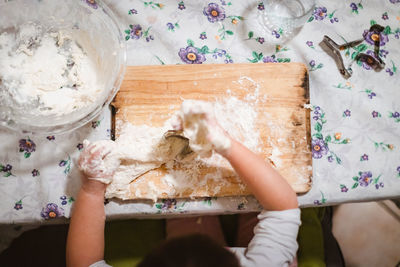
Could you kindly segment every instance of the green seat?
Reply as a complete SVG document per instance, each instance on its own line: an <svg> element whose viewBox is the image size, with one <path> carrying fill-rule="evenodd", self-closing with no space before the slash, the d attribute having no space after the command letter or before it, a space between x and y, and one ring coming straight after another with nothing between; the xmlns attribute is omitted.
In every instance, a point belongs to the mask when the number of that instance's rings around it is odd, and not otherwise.
<svg viewBox="0 0 400 267"><path fill-rule="evenodd" d="M128 220L107 222L105 232L105 258L106 262L114 267L131 267L135 266L155 247L165 238L165 220ZM324 256L324 248L321 221L322 220L324 208L308 208L302 210L301 220L302 224L300 228L298 237L299 249L297 254L299 267L325 267ZM236 228L236 215L225 215L221 217L221 221L228 244L234 239L233 234Z"/></svg>

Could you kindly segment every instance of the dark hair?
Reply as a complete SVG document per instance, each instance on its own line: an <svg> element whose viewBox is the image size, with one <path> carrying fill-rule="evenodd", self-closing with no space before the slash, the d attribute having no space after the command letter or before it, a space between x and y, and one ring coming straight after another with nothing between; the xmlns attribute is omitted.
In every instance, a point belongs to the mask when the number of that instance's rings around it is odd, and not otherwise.
<svg viewBox="0 0 400 267"><path fill-rule="evenodd" d="M176 238L165 241L144 258L144 260L137 267L216 267L239 267L239 263L238 260L234 254L225 248L221 246L209 237L201 234L192 235Z"/></svg>

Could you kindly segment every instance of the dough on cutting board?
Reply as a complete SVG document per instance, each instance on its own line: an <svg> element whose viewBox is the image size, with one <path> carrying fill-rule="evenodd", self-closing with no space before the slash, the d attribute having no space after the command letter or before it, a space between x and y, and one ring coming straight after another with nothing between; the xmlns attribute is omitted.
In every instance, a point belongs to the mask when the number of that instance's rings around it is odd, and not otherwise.
<svg viewBox="0 0 400 267"><path fill-rule="evenodd" d="M227 137L218 129L208 123L207 117L213 116L207 113L214 109L212 104L203 101L189 100L183 102L181 109L174 117L166 121L163 127L158 128L145 125L134 125L128 122L119 123L120 134L107 155L104 159L104 163L99 163L99 168L109 167L113 164L119 164L111 180L109 179L93 178L104 183L109 184L106 191L106 198L115 197L125 199L126 195L129 190L129 184L138 177L149 171L157 168L164 164L173 168L174 162L181 161L179 164L184 164L184 159L178 159L177 156L180 152L183 146L181 138L164 138L166 131L173 129L182 128L182 135L189 139L189 145L193 152L190 159L197 157L209 157L212 153L213 148L222 149L227 149L230 145L230 139ZM195 186L186 179L188 183L179 185L181 188ZM208 142L208 136L212 137L213 143ZM81 170L86 171L88 166L82 166ZM171 181L171 177L167 176L166 181L167 183ZM181 184L185 179L180 179ZM88 140L84 144L88 146Z"/></svg>

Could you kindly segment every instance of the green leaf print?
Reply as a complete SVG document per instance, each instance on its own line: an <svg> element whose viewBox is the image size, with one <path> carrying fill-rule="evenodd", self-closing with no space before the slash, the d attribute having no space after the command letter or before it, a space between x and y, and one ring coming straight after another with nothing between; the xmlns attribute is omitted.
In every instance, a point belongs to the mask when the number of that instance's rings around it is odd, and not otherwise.
<svg viewBox="0 0 400 267"><path fill-rule="evenodd" d="M354 189L358 187L359 183L357 182L353 184L352 189Z"/></svg>
<svg viewBox="0 0 400 267"><path fill-rule="evenodd" d="M370 20L370 25L372 26L378 23L374 20Z"/></svg>
<svg viewBox="0 0 400 267"><path fill-rule="evenodd" d="M315 129L318 133L319 132L322 130L322 126L320 122L317 122L315 125Z"/></svg>
<svg viewBox="0 0 400 267"><path fill-rule="evenodd" d="M312 22L314 20L314 16L311 16L308 20L307 22Z"/></svg>
<svg viewBox="0 0 400 267"><path fill-rule="evenodd" d="M248 39L250 39L254 36L254 32L252 31L251 30L248 34Z"/></svg>
<svg viewBox="0 0 400 267"><path fill-rule="evenodd" d="M199 51L200 53L205 54L209 53L209 50L208 45L207 47L206 45L202 47Z"/></svg>
<svg viewBox="0 0 400 267"><path fill-rule="evenodd" d="M331 141L331 136L329 135L325 137L325 142L327 142L327 143Z"/></svg>
<svg viewBox="0 0 400 267"><path fill-rule="evenodd" d="M358 181L359 177L355 176L351 178L355 181Z"/></svg>
<svg viewBox="0 0 400 267"><path fill-rule="evenodd" d="M390 26L386 26L383 32L385 35L388 35L392 33Z"/></svg>
<svg viewBox="0 0 400 267"><path fill-rule="evenodd" d="M318 132L319 133L314 134L313 136L318 139L323 139L323 135L322 134Z"/></svg>
<svg viewBox="0 0 400 267"><path fill-rule="evenodd" d="M277 58L277 60L276 58L277 62L282 63L286 63L291 61L290 58Z"/></svg>
<svg viewBox="0 0 400 267"><path fill-rule="evenodd" d="M194 46L194 44L193 40L189 39L187 41L187 45L190 46Z"/></svg>
<svg viewBox="0 0 400 267"><path fill-rule="evenodd" d="M232 31L228 30L224 32L227 32L225 33L229 35L233 35L234 33Z"/></svg>

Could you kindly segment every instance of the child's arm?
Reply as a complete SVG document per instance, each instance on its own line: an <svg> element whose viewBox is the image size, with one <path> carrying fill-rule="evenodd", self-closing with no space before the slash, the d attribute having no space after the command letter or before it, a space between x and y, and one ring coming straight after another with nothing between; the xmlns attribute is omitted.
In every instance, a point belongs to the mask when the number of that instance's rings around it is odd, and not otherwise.
<svg viewBox="0 0 400 267"><path fill-rule="evenodd" d="M104 256L104 229L105 223L104 200L104 194L106 185L98 181L92 180L87 180L82 186L79 192L76 202L75 202L68 233L66 255L66 262L68 267L77 267L79 266L86 267L96 262L103 260Z"/></svg>
<svg viewBox="0 0 400 267"><path fill-rule="evenodd" d="M86 267L96 262L103 260L104 256L104 231L105 223L104 196L107 185L91 178L95 178L105 180L110 179L110 175L112 176L113 171L106 173L100 168L104 157L110 152L110 148L103 143L98 143L87 146L81 154L79 161L79 168L84 171L85 176L76 201L73 208L69 229L67 241L66 258L67 267L76 267L82 266Z"/></svg>
<svg viewBox="0 0 400 267"><path fill-rule="evenodd" d="M229 136L221 127L217 122L215 118L212 114L207 113L204 117L207 124L207 129L208 133L207 137L208 141L212 143L215 150L226 158L241 178L248 186L262 206L267 210L284 210L298 208L297 198L296 194L288 183L269 163Z"/></svg>
<svg viewBox="0 0 400 267"><path fill-rule="evenodd" d="M297 197L296 194L286 180L267 162L264 159L257 155L235 140L231 139L231 146L226 150L220 153L227 159L243 181L250 189L262 206L267 210L282 210L293 209L298 207Z"/></svg>

